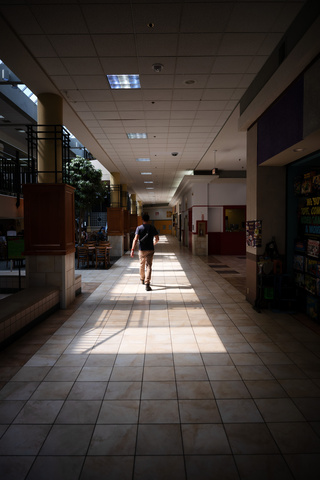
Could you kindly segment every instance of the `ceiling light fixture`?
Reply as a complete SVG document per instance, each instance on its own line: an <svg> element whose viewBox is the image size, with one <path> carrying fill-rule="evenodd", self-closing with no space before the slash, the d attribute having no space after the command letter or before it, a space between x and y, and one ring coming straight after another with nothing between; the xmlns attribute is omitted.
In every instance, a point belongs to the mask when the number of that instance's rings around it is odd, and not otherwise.
<svg viewBox="0 0 320 480"><path fill-rule="evenodd" d="M109 82L111 89L132 89L141 88L140 82L139 75L135 74L128 74L124 75L107 75L107 78Z"/></svg>
<svg viewBox="0 0 320 480"><path fill-rule="evenodd" d="M153 181L144 181L145 184L153 184Z"/></svg>
<svg viewBox="0 0 320 480"><path fill-rule="evenodd" d="M187 80L186 80L183 82L187 85L192 85L196 83L196 81L191 79Z"/></svg>
<svg viewBox="0 0 320 480"><path fill-rule="evenodd" d="M292 151L296 152L300 152L305 150L305 148L297 148Z"/></svg>
<svg viewBox="0 0 320 480"><path fill-rule="evenodd" d="M145 133L127 133L128 140L129 139L145 139L147 138L147 134Z"/></svg>
<svg viewBox="0 0 320 480"><path fill-rule="evenodd" d="M152 173L150 172L141 172L141 175L152 175Z"/></svg>
<svg viewBox="0 0 320 480"><path fill-rule="evenodd" d="M143 162L150 162L150 158L137 158L136 161Z"/></svg>

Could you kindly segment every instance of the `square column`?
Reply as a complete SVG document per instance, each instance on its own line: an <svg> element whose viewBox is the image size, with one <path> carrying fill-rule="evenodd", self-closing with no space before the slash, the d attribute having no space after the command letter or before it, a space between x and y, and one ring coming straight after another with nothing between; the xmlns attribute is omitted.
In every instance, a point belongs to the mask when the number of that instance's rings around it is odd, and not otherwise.
<svg viewBox="0 0 320 480"><path fill-rule="evenodd" d="M65 184L42 184L27 184L23 187L25 211L25 248L26 264L27 286L58 286L60 291L60 308L65 308L74 300L76 288L75 275L75 241L74 188Z"/></svg>

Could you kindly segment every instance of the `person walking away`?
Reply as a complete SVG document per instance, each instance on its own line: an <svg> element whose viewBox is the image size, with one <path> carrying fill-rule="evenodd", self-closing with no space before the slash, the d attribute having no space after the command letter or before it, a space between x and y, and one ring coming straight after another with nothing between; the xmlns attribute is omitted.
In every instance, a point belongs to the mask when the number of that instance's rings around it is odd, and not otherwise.
<svg viewBox="0 0 320 480"><path fill-rule="evenodd" d="M139 250L140 272L140 279L142 283L146 285L146 290L151 291L152 289L150 285L151 279L152 267L154 252L154 247L159 241L159 237L158 232L155 227L151 224L149 222L150 219L148 214L142 214L142 225L138 226L135 232L135 236L132 244L131 255L132 259L134 257L134 253L135 247L139 240Z"/></svg>

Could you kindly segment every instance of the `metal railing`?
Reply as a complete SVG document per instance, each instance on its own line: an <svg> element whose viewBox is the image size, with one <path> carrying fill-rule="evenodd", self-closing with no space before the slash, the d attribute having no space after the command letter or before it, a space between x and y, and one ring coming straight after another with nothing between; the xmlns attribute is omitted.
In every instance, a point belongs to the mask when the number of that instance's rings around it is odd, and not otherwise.
<svg viewBox="0 0 320 480"><path fill-rule="evenodd" d="M70 134L62 125L29 125L27 128L27 158L21 159L18 150L15 157L3 154L0 157L0 193L5 195L18 196L18 201L22 193L22 185L29 183L37 183L39 174L44 173L52 173L56 183L60 177L63 183L69 183L70 179ZM52 147L54 154L54 163L55 167L53 171L39 171L37 165L38 152L43 141L52 142ZM62 158L62 165L61 170L58 169L58 157Z"/></svg>

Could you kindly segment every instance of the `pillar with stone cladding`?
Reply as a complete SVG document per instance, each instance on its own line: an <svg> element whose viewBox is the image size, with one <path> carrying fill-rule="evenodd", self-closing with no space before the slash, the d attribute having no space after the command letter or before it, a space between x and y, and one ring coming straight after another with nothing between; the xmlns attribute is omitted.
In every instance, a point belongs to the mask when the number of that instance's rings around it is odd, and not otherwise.
<svg viewBox="0 0 320 480"><path fill-rule="evenodd" d="M44 93L38 95L38 112L37 139L38 184L24 184L23 191L24 195L26 278L28 287L47 286L53 286L58 288L60 293L60 308L67 308L74 300L76 292L81 288L81 282L75 276L75 221L74 188L62 182L62 163L63 159L62 150L63 113L62 115L63 100L58 94Z"/></svg>
<svg viewBox="0 0 320 480"><path fill-rule="evenodd" d="M120 172L110 172L110 206L107 210L108 234L108 240L112 248L111 253L112 256L119 257L123 255L124 251L124 210L122 206L121 195Z"/></svg>
<svg viewBox="0 0 320 480"><path fill-rule="evenodd" d="M121 184L121 204L123 212L124 224L124 251L126 251L130 249L130 235L129 220L130 213L128 210L128 193L127 184Z"/></svg>
<svg viewBox="0 0 320 480"><path fill-rule="evenodd" d="M120 187L120 173L118 172L110 172L110 207L113 208L117 208L121 207L121 197L120 192L121 194Z"/></svg>

